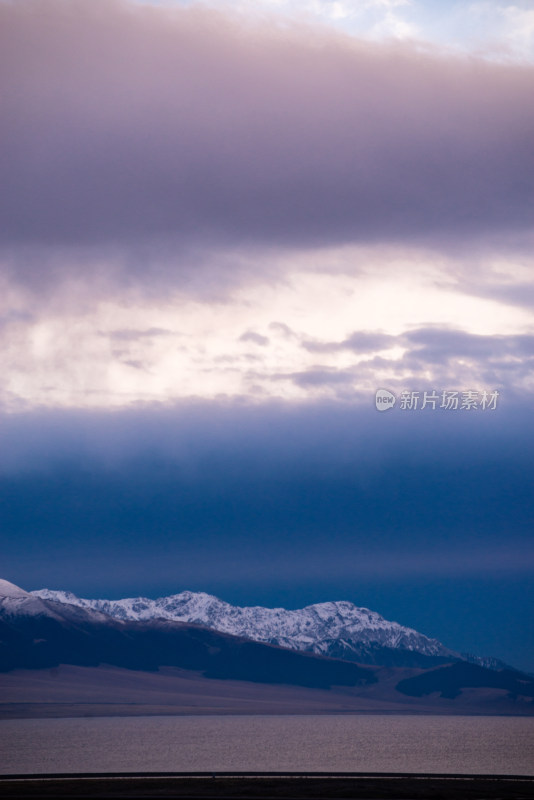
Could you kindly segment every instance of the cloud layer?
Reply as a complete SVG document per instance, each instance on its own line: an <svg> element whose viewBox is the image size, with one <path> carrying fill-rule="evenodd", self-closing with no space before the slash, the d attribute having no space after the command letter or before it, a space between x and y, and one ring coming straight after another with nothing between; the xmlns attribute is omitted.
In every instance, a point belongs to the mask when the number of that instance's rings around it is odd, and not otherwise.
<svg viewBox="0 0 534 800"><path fill-rule="evenodd" d="M441 55L413 46L364 44L332 31L255 23L201 9L136 8L110 0L0 3L3 136L0 154L2 187L2 243L5 253L17 253L15 275L34 283L47 269L57 280L63 262L82 277L89 267L67 248L105 248L107 253L128 251L130 259L116 270L142 282L151 268L150 248L158 248L158 267L169 281L183 281L192 263L199 269L199 252L222 247L306 247L348 242L422 241L452 245L490 235L504 238L525 233L531 223L534 119L531 97L534 67L505 66L474 59ZM47 265L46 247L54 256Z"/></svg>
<svg viewBox="0 0 534 800"><path fill-rule="evenodd" d="M534 142L534 66L453 54L424 42L370 42L296 19L307 0L281 4L295 19L240 15L207 7L94 0L0 0L0 187L0 409L3 413L0 453L1 549L6 577L30 588L52 582L80 593L163 593L189 588L219 592L233 602L298 603L346 597L429 632L459 648L475 646L506 659L531 659L526 575L532 566L532 375L534 343L532 233ZM380 415L373 406L377 386L399 389L502 389L498 410L485 412L393 411ZM372 1L361 6L397 28L412 10ZM355 4L329 3L328 14ZM439 22L441 4L425 5Z"/></svg>
<svg viewBox="0 0 534 800"><path fill-rule="evenodd" d="M505 408L495 416L380 414L370 405L361 409L326 403L297 407L280 404L256 407L220 402L116 413L39 413L15 415L4 421L0 468L0 530L11 532L2 543L3 575L30 588L67 588L86 596L160 595L187 589L210 591L234 602L298 605L321 600L346 599L368 606L444 639L452 646L475 649L530 666L532 630L529 601L532 591L532 464L533 432L530 408ZM506 648L502 631L512 638Z"/></svg>

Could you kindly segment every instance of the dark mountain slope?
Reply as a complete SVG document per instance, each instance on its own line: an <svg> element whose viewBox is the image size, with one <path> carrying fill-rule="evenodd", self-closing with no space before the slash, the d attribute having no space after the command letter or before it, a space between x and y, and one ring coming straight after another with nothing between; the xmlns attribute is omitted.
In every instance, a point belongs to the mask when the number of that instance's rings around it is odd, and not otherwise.
<svg viewBox="0 0 534 800"><path fill-rule="evenodd" d="M153 620L145 622L127 622L113 619L102 613L39 599L24 594L0 600L0 671L52 667L61 663L85 666L108 664L129 669L151 671L165 665L203 672L206 677L243 680L273 684L290 684L307 687L328 688L333 685L354 686L376 681L373 670L351 663L285 649L214 631L203 627L165 620Z"/></svg>
<svg viewBox="0 0 534 800"><path fill-rule="evenodd" d="M498 671L492 670L473 664L465 662L458 662L435 669L431 669L419 675L400 681L397 685L397 690L412 697L421 697L438 691L442 697L454 699L462 693L462 689L473 688L488 688L505 690L511 698L520 697L534 698L534 678L514 670L505 669Z"/></svg>

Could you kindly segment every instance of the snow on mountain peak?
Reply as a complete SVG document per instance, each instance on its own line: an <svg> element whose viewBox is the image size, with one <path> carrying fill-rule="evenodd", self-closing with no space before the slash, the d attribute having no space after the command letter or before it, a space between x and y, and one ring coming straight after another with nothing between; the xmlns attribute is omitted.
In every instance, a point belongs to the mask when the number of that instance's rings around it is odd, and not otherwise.
<svg viewBox="0 0 534 800"><path fill-rule="evenodd" d="M9 598L19 598L30 597L29 593L25 591L16 585L4 579L0 579L0 597Z"/></svg>
<svg viewBox="0 0 534 800"><path fill-rule="evenodd" d="M42 598L26 591L6 580L0 579L0 611L9 616L16 616L21 614L27 616L53 616L54 612L49 609Z"/></svg>
<svg viewBox="0 0 534 800"><path fill-rule="evenodd" d="M37 597L102 612L117 619L138 621L143 620L164 619L201 625L222 632L289 648L355 660L365 652L374 648L397 648L431 656L448 656L453 653L440 643L398 623L388 621L376 612L356 606L348 601L332 601L314 604L301 609L268 608L260 606L244 607L234 606L208 593L187 591L154 600L142 597L113 600L102 599L94 600L79 598L69 592L57 592L45 589L31 593Z"/></svg>

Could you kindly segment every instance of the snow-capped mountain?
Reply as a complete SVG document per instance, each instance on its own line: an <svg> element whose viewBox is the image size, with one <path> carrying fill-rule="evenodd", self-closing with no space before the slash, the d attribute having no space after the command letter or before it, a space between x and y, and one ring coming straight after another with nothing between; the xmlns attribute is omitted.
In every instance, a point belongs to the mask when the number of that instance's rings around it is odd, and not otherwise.
<svg viewBox="0 0 534 800"><path fill-rule="evenodd" d="M154 600L140 597L117 600L92 600L80 598L68 592L43 589L31 593L36 597L103 612L117 619L132 621L164 619L201 625L217 631L284 647L347 660L380 663L389 651L404 652L405 662L417 660L416 656L439 659L459 658L459 654L447 648L443 644L416 631L385 619L377 613L345 601L319 603L296 610L259 607L236 607L208 594L188 591Z"/></svg>
<svg viewBox="0 0 534 800"><path fill-rule="evenodd" d="M110 667L118 668L111 678L114 693L123 680L125 668L148 674L147 694L157 673L165 679L165 687L157 702L175 710L175 692L185 692L179 705L190 713L198 708L242 709L241 700L255 698L263 712L271 705L265 692L268 685L334 691L336 698L345 697L350 706L341 705L345 713L354 701L359 710L405 709L419 713L434 707L449 711L452 702L457 713L488 713L488 696L496 713L533 713L534 682L530 676L509 669L493 670L461 661L436 641L346 602L319 604L295 611L260 608L237 608L208 595L187 592L158 600L88 601L64 592L41 591L31 594L6 581L0 580L0 673L9 673L13 681L27 681L28 671L57 669L62 709L65 703L81 704L86 682L105 680ZM375 648L378 666L354 664L356 647ZM336 640L338 647L353 648L351 659L324 658L324 654ZM318 698L293 696L314 714L325 702L324 692ZM61 686L61 672L72 667L84 669L73 685ZM294 645L288 648L252 639L260 634ZM248 633L246 637L212 629L215 624ZM135 693L128 704L143 707L142 694ZM448 657L423 653L407 647L425 647L427 653L449 653ZM406 654L421 662L406 669ZM400 669L382 659L393 653ZM359 645L355 636L365 634L367 645ZM50 705L45 682L46 716ZM299 650L320 648L321 654ZM131 681L126 676L125 691Z"/></svg>
<svg viewBox="0 0 534 800"><path fill-rule="evenodd" d="M161 667L174 667L210 678L327 689L333 686L364 687L378 682L373 668L278 647L223 633L204 627L168 619L131 620L117 619L101 611L30 594L11 583L0 580L0 673L21 669L43 669L66 664L93 668L103 664L130 669L153 672Z"/></svg>
<svg viewBox="0 0 534 800"><path fill-rule="evenodd" d="M8 581L0 579L0 615L3 620L17 617L34 618L44 618L62 623L95 622L105 623L109 619L109 615L92 608L86 608L80 604L72 603L68 604L63 601L56 600L52 597L48 598L40 598L37 594L28 592Z"/></svg>

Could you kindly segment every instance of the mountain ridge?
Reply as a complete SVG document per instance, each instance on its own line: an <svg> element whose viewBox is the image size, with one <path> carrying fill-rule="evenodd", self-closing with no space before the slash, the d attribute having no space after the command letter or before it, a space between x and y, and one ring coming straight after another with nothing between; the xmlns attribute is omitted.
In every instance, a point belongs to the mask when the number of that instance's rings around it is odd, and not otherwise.
<svg viewBox="0 0 534 800"><path fill-rule="evenodd" d="M32 596L102 612L114 618L129 621L164 619L205 626L213 630L299 651L362 663L395 663L396 659L405 664L416 666L430 666L461 658L460 654L434 639L396 622L388 621L378 613L346 601L333 601L314 604L295 610L257 606L234 606L208 593L187 591L155 599L140 597L115 600L80 598L69 592L42 589L31 592Z"/></svg>
<svg viewBox="0 0 534 800"><path fill-rule="evenodd" d="M0 582L0 674L10 674L22 688L29 672L51 673L66 666L96 670L115 668L122 670L120 684L130 670L148 676L174 669L183 698L178 704L184 713L200 707L213 712L210 699L214 680L234 682L228 692L220 686L217 691L228 713L243 707L239 698L255 697L260 707L271 690L250 687L273 686L298 687L313 690L304 703L310 713L317 703L325 700L329 708L341 700L343 712L363 710L372 714L386 708L409 713L457 713L534 715L534 681L531 676L512 670L495 671L450 658L424 666L409 664L385 664L383 658L389 648L376 646L381 665L370 665L270 644L214 630L206 626L157 617L143 620L117 619L98 609L81 607L64 601L73 598L56 593L63 601L41 598L5 582ZM333 612L353 612L355 608L349 602L319 604L312 609L318 618L331 625ZM83 684L64 688L69 701L79 705L83 694ZM206 609L216 598L188 594L187 599ZM372 619L379 630L390 623L367 609L363 620ZM187 682L196 681L195 700L188 702ZM318 690L334 692L330 699L312 694ZM46 715L48 707L46 697L36 713ZM404 658L411 651L391 649L395 656ZM148 713L158 712L143 697ZM287 703L292 697L285 693L286 713L293 713ZM9 704L0 713L12 714ZM59 705L54 714L64 713ZM438 658L417 654L419 658ZM98 684L97 673L91 673Z"/></svg>
<svg viewBox="0 0 534 800"><path fill-rule="evenodd" d="M14 597L13 584L7 584L7 594L3 596L0 584L0 673L20 669L44 669L66 664L91 667L107 664L134 670L153 671L166 666L201 672L206 678L230 679L272 684L285 684L327 689L334 685L353 686L377 681L373 669L345 661L327 658L271 645L216 631L203 626L165 619L133 621L115 619L101 611L41 598L22 591Z"/></svg>

